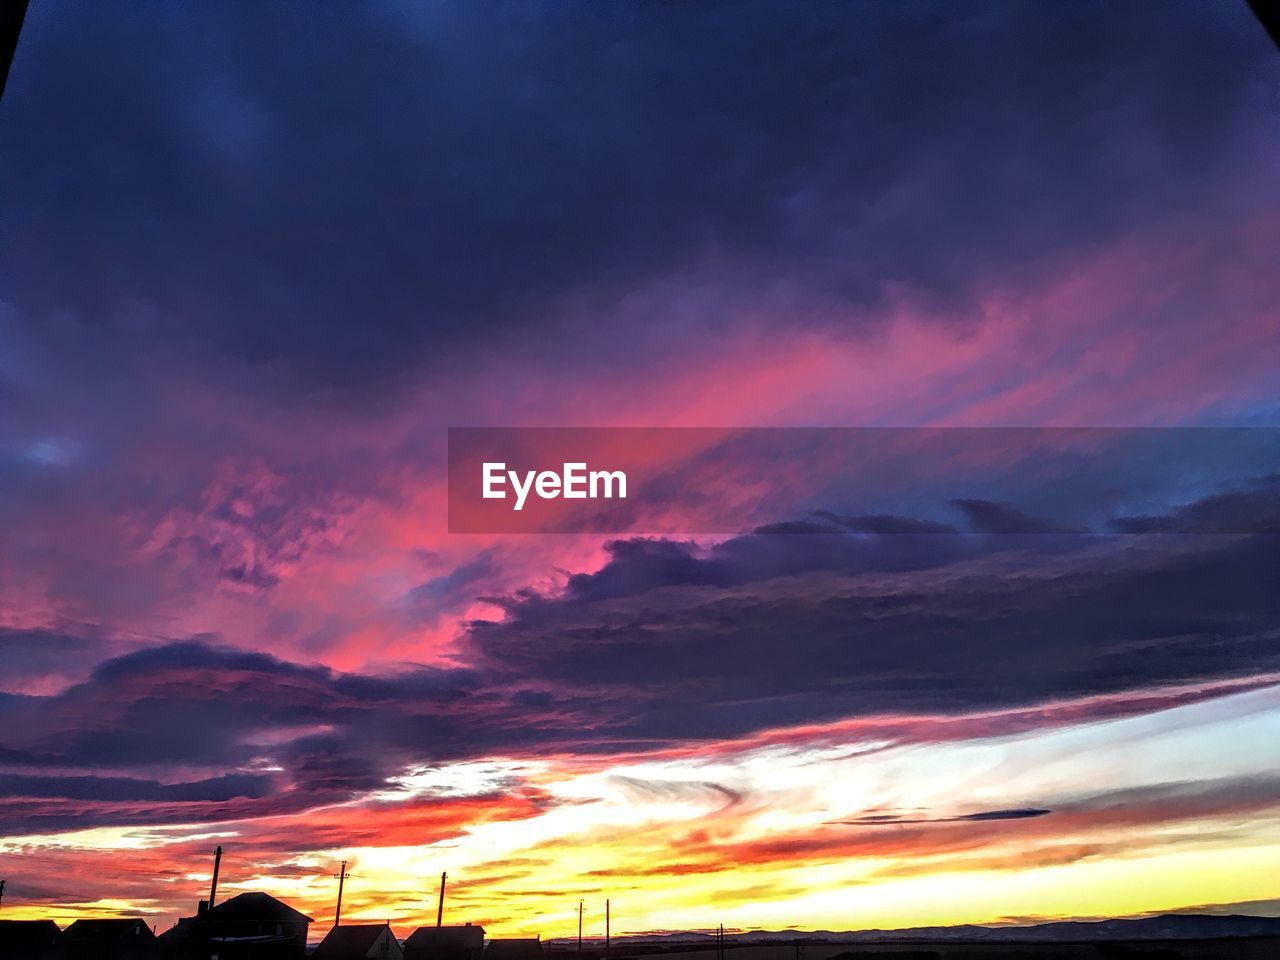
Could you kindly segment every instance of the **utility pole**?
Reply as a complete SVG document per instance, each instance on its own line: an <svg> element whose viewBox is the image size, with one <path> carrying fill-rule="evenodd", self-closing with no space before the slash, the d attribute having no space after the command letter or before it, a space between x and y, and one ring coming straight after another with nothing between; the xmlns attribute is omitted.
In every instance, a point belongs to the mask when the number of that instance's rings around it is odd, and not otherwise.
<svg viewBox="0 0 1280 960"><path fill-rule="evenodd" d="M581 955L582 947L583 921L583 908L584 902L580 898L578 914L578 928L577 953ZM2 882L0 882L0 893L2 893Z"/></svg>
<svg viewBox="0 0 1280 960"><path fill-rule="evenodd" d="M337 900L335 913L334 928L338 927L340 923L343 889L345 880L349 875L346 870L347 862L342 860L339 873L333 876L339 880Z"/></svg>
<svg viewBox="0 0 1280 960"><path fill-rule="evenodd" d="M222 846L218 845L215 850L215 857L208 906L211 910L216 902L216 895L219 877L220 867L220 863L223 852Z"/></svg>
<svg viewBox="0 0 1280 960"><path fill-rule="evenodd" d="M5 880L0 879L0 905L2 905L3 900L3 896L6 882Z"/></svg>
<svg viewBox="0 0 1280 960"><path fill-rule="evenodd" d="M442 918L443 906L445 895L447 872L442 872L441 877L440 891L438 899L437 922L436 926L438 930L442 925Z"/></svg>
<svg viewBox="0 0 1280 960"><path fill-rule="evenodd" d="M606 960L610 957L611 942L610 923L610 901L607 897L606 902L606 947L605 954Z"/></svg>

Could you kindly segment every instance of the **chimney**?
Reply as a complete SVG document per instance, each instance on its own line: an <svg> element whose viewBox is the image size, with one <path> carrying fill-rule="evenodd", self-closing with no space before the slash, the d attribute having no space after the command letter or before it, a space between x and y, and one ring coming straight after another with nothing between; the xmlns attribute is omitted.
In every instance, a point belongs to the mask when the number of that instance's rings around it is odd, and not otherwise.
<svg viewBox="0 0 1280 960"><path fill-rule="evenodd" d="M209 901L205 899L201 899L198 904L197 917L201 918L207 915L209 907Z"/></svg>

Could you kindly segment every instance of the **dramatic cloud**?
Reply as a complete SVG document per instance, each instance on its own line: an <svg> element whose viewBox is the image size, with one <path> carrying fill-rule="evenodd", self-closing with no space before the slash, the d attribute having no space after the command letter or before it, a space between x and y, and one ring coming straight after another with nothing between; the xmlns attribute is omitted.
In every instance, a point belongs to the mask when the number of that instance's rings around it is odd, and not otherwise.
<svg viewBox="0 0 1280 960"><path fill-rule="evenodd" d="M1034 284L1057 264L1154 216L1195 208L1231 186L1268 144L1255 124L1272 50L1246 11L1198 4L1030 8L1009 4L904 10L854 5L820 11L752 3L726 18L721 8L494 10L387 3L325 12L256 6L183 10L162 16L51 8L33 11L6 104L6 125L26 146L5 151L4 180L16 185L4 231L10 300L24 323L62 322L83 333L81 364L140 361L143 346L267 365L316 389L394 382L441 357L440 344L512 334L530 315L564 321L615 310L636 290L650 290L672 320L710 320L759 301L777 318L859 326L851 311L905 299L969 325L987 273Z"/></svg>
<svg viewBox="0 0 1280 960"><path fill-rule="evenodd" d="M1277 409L1280 220L1261 198L1277 193L1274 49L1243 4L642 5L474 6L381 0L362 6L33 4L0 110L0 264L0 818L9 910L72 916L128 909L164 922L204 893L209 847L224 842L228 889L264 888L327 912L335 857L358 865L351 916L413 921L434 908L423 882L449 868L459 910L505 934L567 932L577 900L611 888L637 928L705 924L707 905L741 925L970 921L1069 909L1105 913L1260 899L1275 876L1280 615L1274 431ZM709 536L676 509L663 537L449 535L446 524L446 427L530 424L891 428L852 456L808 432L716 479L724 449L687 449L658 464L657 482L731 516ZM1040 457L996 427L1085 427L1073 443ZM1108 447L1106 427L1182 427ZM1169 435L1205 443L1180 460L1162 455Z"/></svg>
<svg viewBox="0 0 1280 960"><path fill-rule="evenodd" d="M560 596L514 598L502 620L472 623L465 646L469 668L420 667L381 675L346 673L193 641L152 647L101 663L87 680L46 696L13 696L0 703L7 763L42 773L0 777L0 790L30 802L10 807L11 815L43 828L95 820L92 807L48 805L49 798L102 801L99 823L182 822L201 803L201 818L242 818L359 799L414 764L571 748L599 752L627 743L674 746L685 740L749 735L796 724L866 718L863 737L902 738L893 715L962 715L1173 686L1203 686L1280 673L1275 631L1280 609L1269 572L1280 567L1280 542L1273 535L1145 537L1047 536L1052 549L1040 550L1035 535L751 533L702 550L689 541L633 540L611 544L611 559L597 573L572 575ZM165 783L113 773L177 767L198 775ZM1055 524L1020 517L1017 529L1055 530ZM121 802L156 801L150 810L116 809ZM902 518L887 525L894 530L920 526ZM1275 504L1254 499L1253 514ZM982 515L1012 512L989 504ZM1022 726L1011 712L1006 730Z"/></svg>
<svg viewBox="0 0 1280 960"><path fill-rule="evenodd" d="M472 624L469 640L479 665L555 689L612 699L640 736L734 736L769 726L899 711L927 713L984 709L1163 685L1197 683L1278 670L1276 630L1280 610L1270 572L1280 565L1280 541L1272 535L1124 538L1032 533L1057 527L994 505L982 505L983 525L998 514L1000 537L971 539L957 535L751 534L702 550L692 543L634 540L613 543L610 560L597 573L572 577L562 598L517 598L505 620ZM1255 517L1275 514L1273 495L1251 501Z"/></svg>
<svg viewBox="0 0 1280 960"><path fill-rule="evenodd" d="M10 697L0 708L11 731L4 739L5 759L13 767L46 770L244 771L239 775L158 783L111 776L21 777L2 780L16 797L104 801L96 822L162 822L194 818L237 819L352 799L380 787L409 760L408 742L420 742L424 752L413 752L414 759L457 753L461 718L458 705L476 685L466 672L425 669L388 678L336 674L328 668L293 665L264 654L243 653L196 642L151 648L103 663L87 680L50 697ZM63 809L46 804L44 814L29 808L18 809L6 826L48 829L56 826ZM113 810L115 801L158 800L154 807L129 809L122 820ZM96 819L92 809L78 805L62 827ZM221 801L220 807L186 807L184 802Z"/></svg>
<svg viewBox="0 0 1280 960"><path fill-rule="evenodd" d="M977 822L1026 819L1048 815L1052 811L1041 809L1011 809L1009 810L995 810L952 816L925 817L897 814L877 814L848 821L838 821L842 824L864 826L889 826L901 824Z"/></svg>

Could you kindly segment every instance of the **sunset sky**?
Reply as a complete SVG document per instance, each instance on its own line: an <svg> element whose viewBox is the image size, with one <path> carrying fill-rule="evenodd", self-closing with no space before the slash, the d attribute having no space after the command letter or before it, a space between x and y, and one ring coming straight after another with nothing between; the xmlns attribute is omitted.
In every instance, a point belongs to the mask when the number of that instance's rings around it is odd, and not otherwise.
<svg viewBox="0 0 1280 960"><path fill-rule="evenodd" d="M581 898L598 934L607 895L615 934L678 929L846 929L1211 909L1280 914L1280 460L1248 439L1190 466L1102 444L1090 452L1127 484L1089 502L1043 458L921 457L910 497L876 500L836 456L760 457L753 484L709 474L696 456L670 466L699 495L741 510L735 531L550 535L447 533L446 429L459 426L1247 427L1280 428L1280 56L1241 0L1103 3L363 4L94 4L32 3L0 110L0 869L4 917L140 915L164 929L207 894L214 845L223 844L221 895L264 889L329 924L339 861L350 862L343 918L434 923L439 872L450 872L447 920L481 922L495 936L572 934Z"/></svg>

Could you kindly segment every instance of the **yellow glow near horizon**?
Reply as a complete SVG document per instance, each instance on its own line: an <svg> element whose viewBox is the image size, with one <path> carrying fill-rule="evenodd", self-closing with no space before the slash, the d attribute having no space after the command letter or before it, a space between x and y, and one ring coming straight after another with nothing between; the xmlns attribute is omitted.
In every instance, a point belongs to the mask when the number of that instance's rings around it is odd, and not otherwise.
<svg viewBox="0 0 1280 960"><path fill-rule="evenodd" d="M1280 799L1268 793L1266 778L1280 760L1280 689L1263 689L1139 716L992 738L862 751L858 744L806 743L738 749L719 744L700 752L588 762L491 758L407 771L369 800L278 819L268 828L284 837L318 815L356 824L371 802L388 824L417 804L454 803L531 791L541 800L493 818L464 819L434 843L361 845L274 858L258 836L264 822L156 828L107 828L0 841L0 854L55 862L78 851L100 856L121 852L169 868L171 847L194 840L228 846L221 888L225 895L255 888L275 893L324 924L332 917L337 861L350 861L343 916L410 927L434 921L439 871L451 874L446 916L485 924L496 936L576 934L578 898L594 904L588 928L600 926L599 907L607 895L616 903L615 933L712 927L840 929L999 922L1008 918L1126 915L1267 898L1280 892ZM14 918L140 913L165 926L179 913L189 913L209 876L198 869L175 871L162 882L131 878L144 899L102 897L79 903L28 906L8 898L4 913ZM965 813L1022 809L1046 804L1053 813L1025 818L964 821ZM901 825L859 821L872 811L899 812ZM236 857L237 840L260 852Z"/></svg>

